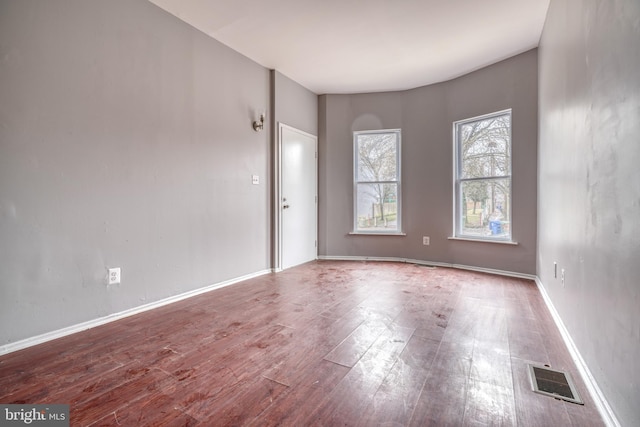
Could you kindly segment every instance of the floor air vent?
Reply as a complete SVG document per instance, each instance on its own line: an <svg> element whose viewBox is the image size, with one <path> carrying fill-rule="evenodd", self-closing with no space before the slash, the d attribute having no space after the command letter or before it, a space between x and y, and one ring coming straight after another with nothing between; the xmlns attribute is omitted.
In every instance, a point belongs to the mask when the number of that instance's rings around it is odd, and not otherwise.
<svg viewBox="0 0 640 427"><path fill-rule="evenodd" d="M553 370L548 367L529 364L529 371L532 387L534 392L546 395L552 397L583 405L583 403L570 376L567 372Z"/></svg>

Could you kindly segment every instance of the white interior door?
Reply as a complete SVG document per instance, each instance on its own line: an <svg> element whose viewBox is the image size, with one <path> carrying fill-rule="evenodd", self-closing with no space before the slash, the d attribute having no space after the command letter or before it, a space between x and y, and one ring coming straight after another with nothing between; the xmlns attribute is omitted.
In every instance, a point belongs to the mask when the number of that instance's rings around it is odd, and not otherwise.
<svg viewBox="0 0 640 427"><path fill-rule="evenodd" d="M279 124L281 162L280 197L279 206L280 212L280 265L282 269L288 268L317 258L317 137L298 130L283 124Z"/></svg>

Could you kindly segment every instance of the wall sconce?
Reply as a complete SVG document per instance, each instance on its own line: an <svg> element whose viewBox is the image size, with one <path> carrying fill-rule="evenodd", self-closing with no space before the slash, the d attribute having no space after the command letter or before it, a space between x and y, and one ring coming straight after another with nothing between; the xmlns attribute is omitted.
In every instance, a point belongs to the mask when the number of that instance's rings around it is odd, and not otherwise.
<svg viewBox="0 0 640 427"><path fill-rule="evenodd" d="M253 127L254 131L258 132L262 130L263 130L264 126L265 115L263 112L260 116L259 121L254 121L253 123Z"/></svg>

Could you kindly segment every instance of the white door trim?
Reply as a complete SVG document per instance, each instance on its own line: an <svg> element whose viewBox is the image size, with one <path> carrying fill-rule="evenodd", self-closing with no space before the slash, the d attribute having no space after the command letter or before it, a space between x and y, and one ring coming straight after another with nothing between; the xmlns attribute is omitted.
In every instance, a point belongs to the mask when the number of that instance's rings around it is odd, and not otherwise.
<svg viewBox="0 0 640 427"><path fill-rule="evenodd" d="M275 159L275 178L273 206L274 224L274 271L278 272L282 270L283 251L282 220L282 133L284 128L311 138L315 140L316 162L316 172L315 181L317 186L318 179L317 174L318 169L317 165L318 140L317 136L288 125L281 122L277 122L277 137ZM317 223L316 225L316 242L317 240ZM318 205L316 201L316 211Z"/></svg>

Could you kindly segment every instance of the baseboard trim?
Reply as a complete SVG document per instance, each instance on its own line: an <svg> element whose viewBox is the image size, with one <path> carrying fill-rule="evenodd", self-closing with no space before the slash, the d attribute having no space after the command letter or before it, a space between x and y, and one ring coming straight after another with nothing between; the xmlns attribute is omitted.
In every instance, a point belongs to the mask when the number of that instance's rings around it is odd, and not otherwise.
<svg viewBox="0 0 640 427"><path fill-rule="evenodd" d="M590 371L556 309L539 277L535 277L535 282L542 295L546 305L550 312L556 325L557 326L574 362L580 373L590 394L594 401L600 414L608 427L622 427Z"/></svg>
<svg viewBox="0 0 640 427"><path fill-rule="evenodd" d="M350 261L366 261L389 262L395 262L412 263L422 265L442 267L451 267L451 264L442 263L438 262L431 262L419 260L414 260L405 258L395 257L380 257L358 256L318 256L318 260Z"/></svg>
<svg viewBox="0 0 640 427"><path fill-rule="evenodd" d="M584 381L587 388L607 426L612 427L621 427L613 411L586 364L538 276L521 273L457 264L446 263L395 257L338 256L318 256L318 260L365 261L400 262L431 266L449 268L454 268L534 280L571 355ZM4 355L102 325L205 293L217 289L267 274L272 273L273 269L267 269L217 283L123 311L99 318L4 345L0 346L0 355Z"/></svg>
<svg viewBox="0 0 640 427"><path fill-rule="evenodd" d="M437 262L425 260L419 260L406 258L392 257L379 257L357 256L318 256L318 260L331 260L354 261L370 261L393 262L401 262L422 265L449 268L454 268L499 275L533 280L537 279L535 275L509 271L487 268L457 264Z"/></svg>
<svg viewBox="0 0 640 427"><path fill-rule="evenodd" d="M449 268L455 268L512 277L528 279L534 280L539 289L557 327L579 372L605 423L609 427L622 427L586 364L558 313L538 276L515 272L457 264L434 262L394 257L336 256L318 256L319 260L369 261L398 262L412 263L416 264Z"/></svg>
<svg viewBox="0 0 640 427"><path fill-rule="evenodd" d="M40 344L115 321L189 298L217 289L235 284L236 283L271 273L271 268L220 282L153 302L95 319L39 335L4 345L0 346L0 356Z"/></svg>

